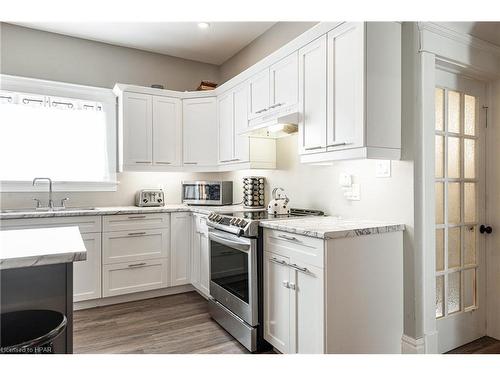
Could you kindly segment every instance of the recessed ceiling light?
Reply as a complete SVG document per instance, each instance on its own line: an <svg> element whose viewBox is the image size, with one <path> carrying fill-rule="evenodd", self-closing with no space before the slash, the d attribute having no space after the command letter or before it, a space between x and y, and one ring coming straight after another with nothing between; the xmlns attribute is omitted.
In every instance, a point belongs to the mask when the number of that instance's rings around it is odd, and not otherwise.
<svg viewBox="0 0 500 375"><path fill-rule="evenodd" d="M206 22L199 22L198 25L199 28L202 29L206 29L210 27L210 24Z"/></svg>

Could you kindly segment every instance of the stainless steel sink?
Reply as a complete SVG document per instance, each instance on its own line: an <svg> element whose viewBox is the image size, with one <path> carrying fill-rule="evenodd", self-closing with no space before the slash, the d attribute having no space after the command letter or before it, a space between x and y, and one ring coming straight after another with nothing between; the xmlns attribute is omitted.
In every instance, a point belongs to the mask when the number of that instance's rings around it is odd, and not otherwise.
<svg viewBox="0 0 500 375"><path fill-rule="evenodd" d="M0 213L39 213L54 212L75 211L83 211L96 210L96 208L94 207L63 207L65 208L43 209L28 208L12 209L8 209L0 210Z"/></svg>

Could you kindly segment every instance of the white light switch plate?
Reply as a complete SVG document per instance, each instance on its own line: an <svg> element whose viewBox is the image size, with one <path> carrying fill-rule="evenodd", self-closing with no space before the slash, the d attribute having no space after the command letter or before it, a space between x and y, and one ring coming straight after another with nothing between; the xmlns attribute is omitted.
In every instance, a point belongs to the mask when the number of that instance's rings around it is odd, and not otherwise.
<svg viewBox="0 0 500 375"><path fill-rule="evenodd" d="M377 160L376 163L375 169L375 173L377 178L384 178L391 177L391 161L389 160Z"/></svg>

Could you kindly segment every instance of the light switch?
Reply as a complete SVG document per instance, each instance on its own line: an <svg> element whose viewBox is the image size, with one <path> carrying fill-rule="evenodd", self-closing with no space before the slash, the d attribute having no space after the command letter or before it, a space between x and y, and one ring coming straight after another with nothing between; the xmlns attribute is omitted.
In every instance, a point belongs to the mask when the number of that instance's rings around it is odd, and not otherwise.
<svg viewBox="0 0 500 375"><path fill-rule="evenodd" d="M376 162L375 169L375 173L377 178L384 178L391 177L391 161L389 160L377 160Z"/></svg>
<svg viewBox="0 0 500 375"><path fill-rule="evenodd" d="M339 181L340 187L346 188L351 187L352 183L352 178L350 174L345 173L341 173L339 177Z"/></svg>

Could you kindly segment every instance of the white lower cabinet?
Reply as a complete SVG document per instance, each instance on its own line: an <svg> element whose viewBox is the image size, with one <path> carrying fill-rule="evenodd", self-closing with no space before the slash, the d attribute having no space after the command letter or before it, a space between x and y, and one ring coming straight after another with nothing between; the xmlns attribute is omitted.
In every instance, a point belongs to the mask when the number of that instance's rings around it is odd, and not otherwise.
<svg viewBox="0 0 500 375"><path fill-rule="evenodd" d="M81 235L87 251L87 257L85 261L73 262L73 301L76 302L93 299L101 298L101 233L86 233Z"/></svg>
<svg viewBox="0 0 500 375"><path fill-rule="evenodd" d="M170 286L170 248L171 244L170 225L171 221L169 213L152 213L150 214L112 215L103 217L102 250L102 296L107 297L162 288Z"/></svg>
<svg viewBox="0 0 500 375"><path fill-rule="evenodd" d="M206 224L206 215L194 214L193 217L192 238L191 255L191 282L196 289L206 297L210 296L209 287L209 248L208 227Z"/></svg>
<svg viewBox="0 0 500 375"><path fill-rule="evenodd" d="M264 266L264 338L278 350L283 353L324 353L323 294L323 269L299 262L292 258L281 256L265 250Z"/></svg>
<svg viewBox="0 0 500 375"><path fill-rule="evenodd" d="M170 264L171 286L185 285L190 283L190 279L191 237L191 212L176 212L171 214L171 235L170 258Z"/></svg>
<svg viewBox="0 0 500 375"><path fill-rule="evenodd" d="M152 290L169 286L168 273L168 258L160 258L156 259L103 265L103 297L107 297L137 292Z"/></svg>
<svg viewBox="0 0 500 375"><path fill-rule="evenodd" d="M403 232L390 232L325 240L264 228L264 338L282 353L400 353L403 327Z"/></svg>

